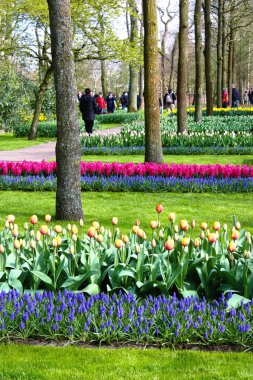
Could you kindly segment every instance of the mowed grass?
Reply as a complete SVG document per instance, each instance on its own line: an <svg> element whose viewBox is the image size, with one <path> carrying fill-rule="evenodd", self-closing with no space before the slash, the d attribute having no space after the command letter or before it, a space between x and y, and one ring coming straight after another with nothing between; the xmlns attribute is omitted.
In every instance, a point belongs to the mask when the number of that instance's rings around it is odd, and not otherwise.
<svg viewBox="0 0 253 380"><path fill-rule="evenodd" d="M79 380L124 380L128 379L135 380L165 380L170 379L191 380L215 380L248 379L252 378L253 365L251 353L231 353L188 351L174 351L167 349L157 350L129 348L113 349L103 348L61 347L30 346L14 344L2 345L0 347L0 380L7 380L11 379L20 380L60 380L64 379Z"/></svg>
<svg viewBox="0 0 253 380"><path fill-rule="evenodd" d="M124 126L118 123L108 123L106 124L99 124L99 129L97 130L104 130L111 129L119 127L123 127Z"/></svg>
<svg viewBox="0 0 253 380"><path fill-rule="evenodd" d="M35 140L30 141L27 137L18 138L14 137L12 133L8 133L4 134L0 134L0 151L16 150L32 146L34 146L56 140L55 138L48 138L50 137L44 138L38 138Z"/></svg>
<svg viewBox="0 0 253 380"><path fill-rule="evenodd" d="M244 164L249 165L253 165L253 155L242 155L244 156L236 155L163 155L164 162L170 164L170 163L187 164L219 164L224 165L228 164L235 165L242 165ZM115 155L108 156L106 155L82 155L82 161L91 162L99 161L102 162L117 162L124 163L129 162L140 163L138 162L144 163L144 155L125 155L127 156Z"/></svg>
<svg viewBox="0 0 253 380"><path fill-rule="evenodd" d="M167 225L168 221L168 213L174 211L177 215L177 223L182 219L190 220L195 219L198 227L202 221L206 221L210 225L215 221L220 221L222 224L227 223L232 227L232 219L234 214L241 223L243 228L253 232L253 194L212 194L206 193L202 194L182 193L136 193L86 192L82 194L82 199L84 214L84 229L86 230L94 220L107 227L111 227L111 218L116 215L119 220L118 226L122 233L127 233L131 230L136 218L140 218L142 227L150 234L149 224L151 220L155 220L157 217L155 210L156 203L162 203L164 206L164 211L160 216L162 225ZM43 224L44 215L48 214L55 215L55 192L34 192L0 191L0 224L4 225L5 217L9 214L14 214L17 222L21 227L25 221L28 221L31 215L37 214L39 218L39 222ZM68 223L63 221L62 226ZM195 233L197 234L199 230L198 228ZM57 223L54 219L52 223Z"/></svg>

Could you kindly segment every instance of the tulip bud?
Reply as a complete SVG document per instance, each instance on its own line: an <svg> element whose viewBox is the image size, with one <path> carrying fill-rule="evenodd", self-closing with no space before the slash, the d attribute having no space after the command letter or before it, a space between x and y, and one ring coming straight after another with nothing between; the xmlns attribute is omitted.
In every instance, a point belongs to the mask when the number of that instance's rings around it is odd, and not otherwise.
<svg viewBox="0 0 253 380"><path fill-rule="evenodd" d="M10 230L13 230L13 224L11 222L9 225Z"/></svg>
<svg viewBox="0 0 253 380"><path fill-rule="evenodd" d="M30 242L30 246L33 250L34 248L35 250L36 244L34 240L31 240Z"/></svg>
<svg viewBox="0 0 253 380"><path fill-rule="evenodd" d="M159 232L159 238L163 238L164 236L164 232L165 231L161 230Z"/></svg>
<svg viewBox="0 0 253 380"><path fill-rule="evenodd" d="M250 232L247 231L245 235L246 238L248 243L251 244L251 236Z"/></svg>
<svg viewBox="0 0 253 380"><path fill-rule="evenodd" d="M122 240L126 245L129 241L129 239L127 235L122 235Z"/></svg>
<svg viewBox="0 0 253 380"><path fill-rule="evenodd" d="M21 244L24 249L26 246L26 241L27 240L23 239Z"/></svg>
<svg viewBox="0 0 253 380"><path fill-rule="evenodd" d="M174 212L170 212L172 213L169 213L168 219L172 222L174 222L176 218L176 214Z"/></svg>
<svg viewBox="0 0 253 380"><path fill-rule="evenodd" d="M176 243L179 239L179 235L180 234L176 233L174 235L174 241L176 241Z"/></svg>
<svg viewBox="0 0 253 380"><path fill-rule="evenodd" d="M13 229L14 229L18 230L18 226L19 225L15 224L13 225Z"/></svg>
<svg viewBox="0 0 253 380"><path fill-rule="evenodd" d="M156 247L156 242L154 238L151 240L151 247L154 248Z"/></svg>
<svg viewBox="0 0 253 380"><path fill-rule="evenodd" d="M192 220L191 225L191 226L193 230L196 226L196 224L195 220Z"/></svg>
<svg viewBox="0 0 253 380"><path fill-rule="evenodd" d="M140 252L140 248L139 244L136 244L135 249L136 254L138 254Z"/></svg>
<svg viewBox="0 0 253 380"><path fill-rule="evenodd" d="M156 211L159 215L163 210L163 205L161 204L157 204L156 209Z"/></svg>
<svg viewBox="0 0 253 380"><path fill-rule="evenodd" d="M40 229L40 233L43 235L47 235L49 230L48 226L46 225L41 225Z"/></svg>
<svg viewBox="0 0 253 380"><path fill-rule="evenodd" d="M14 237L18 237L18 230L17 229L13 229L12 232L12 236Z"/></svg>
<svg viewBox="0 0 253 380"><path fill-rule="evenodd" d="M21 245L21 242L20 241L16 239L15 241L14 239L14 247L17 251L20 247Z"/></svg>
<svg viewBox="0 0 253 380"><path fill-rule="evenodd" d="M135 224L136 226L140 226L141 221L140 223L140 219L137 218Z"/></svg>
<svg viewBox="0 0 253 380"><path fill-rule="evenodd" d="M197 237L194 241L194 247L197 248L199 247L200 243L199 239Z"/></svg>
<svg viewBox="0 0 253 380"><path fill-rule="evenodd" d="M73 242L76 242L77 240L77 236L74 234L72 234L72 238L71 236Z"/></svg>
<svg viewBox="0 0 253 380"><path fill-rule="evenodd" d="M118 236L120 232L119 228L116 228L115 231L116 236Z"/></svg>
<svg viewBox="0 0 253 380"><path fill-rule="evenodd" d="M187 220L181 220L180 223L180 229L184 231L187 231L189 227L188 224Z"/></svg>
<svg viewBox="0 0 253 380"><path fill-rule="evenodd" d="M216 239L216 234L214 233L210 233L208 236L208 240L211 244L216 242L217 238Z"/></svg>
<svg viewBox="0 0 253 380"><path fill-rule="evenodd" d="M0 244L0 254L3 254L5 250L4 246L2 245L4 244Z"/></svg>
<svg viewBox="0 0 253 380"><path fill-rule="evenodd" d="M178 233L179 229L178 225L176 223L174 226L174 232Z"/></svg>
<svg viewBox="0 0 253 380"><path fill-rule="evenodd" d="M251 257L251 253L250 252L245 250L243 255L244 259L250 259Z"/></svg>
<svg viewBox="0 0 253 380"><path fill-rule="evenodd" d="M240 222L236 222L235 227L238 231L239 230L241 229L241 225Z"/></svg>
<svg viewBox="0 0 253 380"><path fill-rule="evenodd" d="M56 247L60 246L62 242L62 241L61 237L57 236L53 239L53 246Z"/></svg>
<svg viewBox="0 0 253 380"><path fill-rule="evenodd" d="M59 225L55 225L55 227L53 228L55 232L59 234L60 233L62 232L62 227Z"/></svg>
<svg viewBox="0 0 253 380"><path fill-rule="evenodd" d="M205 260L207 263L209 259L209 255L207 253L205 256Z"/></svg>
<svg viewBox="0 0 253 380"><path fill-rule="evenodd" d="M227 232L228 226L227 228L227 224L224 224L223 227L224 232Z"/></svg>
<svg viewBox="0 0 253 380"><path fill-rule="evenodd" d="M232 253L229 253L228 257L230 261L233 261L234 259L234 257Z"/></svg>
<svg viewBox="0 0 253 380"><path fill-rule="evenodd" d="M13 223L15 219L14 215L8 215L6 218L9 223Z"/></svg>
<svg viewBox="0 0 253 380"><path fill-rule="evenodd" d="M82 226L83 228L84 224L83 219L80 219L79 223L81 228Z"/></svg>
<svg viewBox="0 0 253 380"><path fill-rule="evenodd" d="M216 231L220 230L221 226L220 227L220 222L217 222L217 221L213 223L213 229Z"/></svg>
<svg viewBox="0 0 253 380"><path fill-rule="evenodd" d="M158 225L157 221L151 221L150 224L150 228L152 229L156 229Z"/></svg>
<svg viewBox="0 0 253 380"><path fill-rule="evenodd" d="M205 234L203 230L202 230L200 234L200 238L202 241L205 237Z"/></svg>
<svg viewBox="0 0 253 380"><path fill-rule="evenodd" d="M39 241L41 240L41 233L38 231L36 234L36 240Z"/></svg>
<svg viewBox="0 0 253 380"><path fill-rule="evenodd" d="M99 230L99 223L97 221L93 221L91 226L95 228L97 230Z"/></svg>
<svg viewBox="0 0 253 380"><path fill-rule="evenodd" d="M206 222L202 222L200 227L203 231L207 229L208 225Z"/></svg>
<svg viewBox="0 0 253 380"><path fill-rule="evenodd" d="M28 231L27 230L29 229L28 223L26 221L24 224L24 230Z"/></svg>
<svg viewBox="0 0 253 380"><path fill-rule="evenodd" d="M70 250L69 248L70 254L74 255L73 254L75 253L75 249L74 246L70 246Z"/></svg>
<svg viewBox="0 0 253 380"><path fill-rule="evenodd" d="M34 230L31 230L30 233L30 235L32 238L35 234Z"/></svg>
<svg viewBox="0 0 253 380"><path fill-rule="evenodd" d="M96 239L99 244L101 244L103 241L103 235L99 234Z"/></svg>
<svg viewBox="0 0 253 380"><path fill-rule="evenodd" d="M10 226L10 224L7 220L5 223L5 228L9 228Z"/></svg>
<svg viewBox="0 0 253 380"><path fill-rule="evenodd" d="M122 248L124 244L122 240L120 239L116 239L115 242L115 246L117 249L121 249Z"/></svg>
<svg viewBox="0 0 253 380"><path fill-rule="evenodd" d="M94 237L96 233L96 229L94 227L90 227L87 232L87 234L90 238Z"/></svg>
<svg viewBox="0 0 253 380"><path fill-rule="evenodd" d="M103 235L105 231L105 230L104 226L101 226L100 229L101 234Z"/></svg>
<svg viewBox="0 0 253 380"><path fill-rule="evenodd" d="M165 243L164 245L166 250L173 250L175 245L174 240L172 239L168 239Z"/></svg>
<svg viewBox="0 0 253 380"><path fill-rule="evenodd" d="M234 241L235 240L239 239L240 235L240 232L237 230L232 230L231 237Z"/></svg>
<svg viewBox="0 0 253 380"><path fill-rule="evenodd" d="M137 232L137 236L140 238L143 238L144 232L140 227Z"/></svg>
<svg viewBox="0 0 253 380"><path fill-rule="evenodd" d="M75 224L74 226L73 224L72 229L71 231L73 232L71 233L77 235L78 233L78 229Z"/></svg>
<svg viewBox="0 0 253 380"><path fill-rule="evenodd" d="M110 240L112 237L112 232L109 230L107 235Z"/></svg>
<svg viewBox="0 0 253 380"><path fill-rule="evenodd" d="M236 252L236 246L235 242L230 242L228 245L228 251L232 252Z"/></svg>
<svg viewBox="0 0 253 380"><path fill-rule="evenodd" d="M30 218L30 223L34 225L38 223L38 219L37 215L32 215Z"/></svg>
<svg viewBox="0 0 253 380"><path fill-rule="evenodd" d="M69 223L67 226L67 230L70 231L71 231L71 225Z"/></svg>
<svg viewBox="0 0 253 380"><path fill-rule="evenodd" d="M113 217L112 219L112 223L113 225L117 225L118 223L118 218L117 217Z"/></svg>
<svg viewBox="0 0 253 380"><path fill-rule="evenodd" d="M132 232L137 235L138 231L140 227L136 225L135 224L132 228Z"/></svg>
<svg viewBox="0 0 253 380"><path fill-rule="evenodd" d="M190 242L190 238L184 237L183 237L181 241L181 243L183 247L187 247L188 246Z"/></svg>
<svg viewBox="0 0 253 380"><path fill-rule="evenodd" d="M51 220L51 215L47 214L46 214L44 218L47 223L49 223Z"/></svg>

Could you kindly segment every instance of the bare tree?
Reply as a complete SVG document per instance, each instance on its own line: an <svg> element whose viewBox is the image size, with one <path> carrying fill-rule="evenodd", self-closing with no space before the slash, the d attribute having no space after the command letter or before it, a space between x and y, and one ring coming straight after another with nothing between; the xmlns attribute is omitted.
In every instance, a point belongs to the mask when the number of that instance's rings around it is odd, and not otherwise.
<svg viewBox="0 0 253 380"><path fill-rule="evenodd" d="M145 87L144 91L145 107L145 162L153 162L160 163L163 161L162 148L160 124L159 90L159 77L158 54L158 41L157 37L158 31L156 5L156 0L143 0L143 11L144 33L144 69Z"/></svg>
<svg viewBox="0 0 253 380"><path fill-rule="evenodd" d="M207 116L209 116L213 114L213 94L212 73L211 48L211 41L212 43L211 36L211 16L210 18L211 10L211 0L205 0L204 3L204 8L205 30L205 48L204 52L205 58L205 66L206 88L207 110Z"/></svg>
<svg viewBox="0 0 253 380"><path fill-rule="evenodd" d="M48 0L51 35L52 56L56 93L57 134L56 154L57 172L56 211L56 217L60 220L77 220L83 217L81 198L80 173L81 146L80 141L80 132L77 118L76 99L76 90L75 73L72 46L72 29L70 4L69 0Z"/></svg>
<svg viewBox="0 0 253 380"><path fill-rule="evenodd" d="M202 29L202 21L201 16L202 0L196 0L195 3L194 19L195 23L195 80L195 90L194 94L195 106L195 122L202 122L202 102L203 82L202 78L203 64L203 58L202 35L201 36Z"/></svg>

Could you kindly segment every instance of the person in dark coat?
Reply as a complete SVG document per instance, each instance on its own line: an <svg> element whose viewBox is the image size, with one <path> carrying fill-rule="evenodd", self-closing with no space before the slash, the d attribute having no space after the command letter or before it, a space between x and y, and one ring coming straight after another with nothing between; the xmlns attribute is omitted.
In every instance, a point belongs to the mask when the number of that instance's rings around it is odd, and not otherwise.
<svg viewBox="0 0 253 380"><path fill-rule="evenodd" d="M234 84L232 87L232 108L236 108L235 107L237 108L239 104L239 95L238 91L235 86Z"/></svg>
<svg viewBox="0 0 253 380"><path fill-rule="evenodd" d="M85 125L85 129L89 136L92 134L93 130L94 123L97 106L96 100L95 99L91 94L91 90L88 88L86 88L84 93L81 98L79 107L82 114L82 118L84 121Z"/></svg>
<svg viewBox="0 0 253 380"><path fill-rule="evenodd" d="M110 113L114 113L115 109L115 101L116 99L110 91L106 98L107 108L107 112Z"/></svg>

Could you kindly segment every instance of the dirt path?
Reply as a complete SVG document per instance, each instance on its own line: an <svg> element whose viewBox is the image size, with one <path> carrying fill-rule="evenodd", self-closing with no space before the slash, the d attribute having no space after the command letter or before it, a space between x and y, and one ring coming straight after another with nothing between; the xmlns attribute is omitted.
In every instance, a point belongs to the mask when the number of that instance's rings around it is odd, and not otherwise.
<svg viewBox="0 0 253 380"><path fill-rule="evenodd" d="M29 147L17 150L7 151L0 151L0 161L24 161L22 160L30 161L34 161L49 160L55 158L55 148L56 142L49 142L35 146ZM97 134L104 136L115 134L119 133L121 127L117 127L115 128L98 131Z"/></svg>

